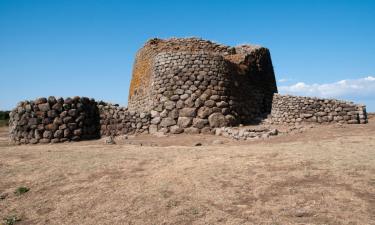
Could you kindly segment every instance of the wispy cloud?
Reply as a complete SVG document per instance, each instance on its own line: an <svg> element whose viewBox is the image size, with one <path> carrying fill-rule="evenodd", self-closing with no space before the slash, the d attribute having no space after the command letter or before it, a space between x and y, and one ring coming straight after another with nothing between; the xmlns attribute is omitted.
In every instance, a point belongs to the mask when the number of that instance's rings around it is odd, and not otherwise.
<svg viewBox="0 0 375 225"><path fill-rule="evenodd" d="M283 83L289 81L289 79L285 78L280 78L282 79L278 79L279 84L280 83Z"/></svg>
<svg viewBox="0 0 375 225"><path fill-rule="evenodd" d="M340 97L351 98L358 98L375 99L375 76L369 76L364 78L354 79L350 79L342 80L337 82L322 84L307 84L303 82L299 82L291 85L284 85L278 87L280 94L287 94L298 95L313 96L327 98L336 98Z"/></svg>

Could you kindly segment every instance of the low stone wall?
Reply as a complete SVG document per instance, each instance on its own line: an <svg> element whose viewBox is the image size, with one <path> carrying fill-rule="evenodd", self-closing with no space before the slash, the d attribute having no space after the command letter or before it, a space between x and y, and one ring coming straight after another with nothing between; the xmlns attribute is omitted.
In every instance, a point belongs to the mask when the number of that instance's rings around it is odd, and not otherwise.
<svg viewBox="0 0 375 225"><path fill-rule="evenodd" d="M10 140L18 144L29 143L53 143L69 141L77 141L83 139L99 138L99 112L97 108L95 100L84 97L65 98L67 99L50 97L48 98L39 98L34 101L25 101L18 103L17 107L10 112Z"/></svg>
<svg viewBox="0 0 375 225"><path fill-rule="evenodd" d="M271 113L271 121L275 124L292 124L304 122L317 123L332 123L363 124L368 122L367 119L366 107L364 105L360 105L350 102L333 99L323 99L308 97L304 97L285 95L274 94Z"/></svg>
<svg viewBox="0 0 375 225"><path fill-rule="evenodd" d="M133 111L129 111L128 108L104 103L99 103L98 107L100 114L100 128L101 126L100 132L102 136L114 136L126 134L143 133L148 133L150 122L150 113L141 113Z"/></svg>
<svg viewBox="0 0 375 225"><path fill-rule="evenodd" d="M183 132L188 134L211 133L220 130L222 134L238 139L260 137L270 131L258 132L247 130L243 131L227 128L228 122L228 117L223 115L223 110L217 105L212 107L206 106L208 100L200 102L205 105L198 109L197 104L198 99L182 102L184 107L175 107L181 99L182 94L176 103L170 100L165 101L158 110L152 110L148 112L138 112L129 110L128 108L96 101L85 97L64 98L39 98L34 101L24 101L19 103L16 108L11 111L9 124L10 128L10 140L18 144L53 143L86 139L100 138L100 136L116 136L125 134L154 133L158 132L178 134ZM274 94L271 113L267 122L275 124L293 124L306 122L313 123L345 123L352 124L367 123L366 106L333 99L323 99ZM208 109L218 109L207 112L202 109ZM168 104L174 105L170 109Z"/></svg>
<svg viewBox="0 0 375 225"><path fill-rule="evenodd" d="M125 134L148 133L151 119L150 113L141 113L133 111L129 111L126 107L122 107L102 102L97 102L93 99L85 98L87 97L61 98L50 97L48 98L39 98L33 101L22 101L10 112L10 140L17 144L56 143L61 142L100 138L100 136L115 136Z"/></svg>

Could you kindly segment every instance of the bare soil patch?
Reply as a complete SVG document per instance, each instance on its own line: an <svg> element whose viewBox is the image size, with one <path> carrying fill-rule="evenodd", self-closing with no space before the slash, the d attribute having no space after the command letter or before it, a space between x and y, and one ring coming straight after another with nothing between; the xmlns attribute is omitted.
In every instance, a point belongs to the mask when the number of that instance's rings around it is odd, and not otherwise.
<svg viewBox="0 0 375 225"><path fill-rule="evenodd" d="M14 146L8 144L6 127L0 129L0 220L14 215L21 219L17 224L270 224L375 224L375 119L371 118L369 124L363 125L323 126L293 131L289 134L265 140L249 141L238 141L211 135L177 135L165 137L143 136L116 139L117 145L106 145L103 140L85 141L74 143ZM31 189L20 196L14 193L19 186Z"/></svg>

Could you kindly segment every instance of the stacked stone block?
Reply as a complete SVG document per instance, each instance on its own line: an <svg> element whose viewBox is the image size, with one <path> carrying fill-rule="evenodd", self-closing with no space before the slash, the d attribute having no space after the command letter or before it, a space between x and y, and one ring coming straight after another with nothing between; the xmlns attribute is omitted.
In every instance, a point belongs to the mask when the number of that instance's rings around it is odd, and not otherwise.
<svg viewBox="0 0 375 225"><path fill-rule="evenodd" d="M129 111L128 108L104 103L100 103L98 106L100 114L100 125L101 127L100 132L102 136L115 136L127 134L144 133L148 133L149 126L150 122L150 113L141 113L133 111Z"/></svg>
<svg viewBox="0 0 375 225"><path fill-rule="evenodd" d="M220 125L217 120L211 119L211 124L208 117L215 113L220 113L224 120L225 116L230 117L228 90L229 81L226 75L228 74L225 60L221 56L203 52L197 53L178 52L174 53L160 53L155 57L154 70L154 85L151 91L153 97L152 102L152 130L159 130L166 132L179 133L183 131L190 133L199 133L200 129L211 126L216 127Z"/></svg>
<svg viewBox="0 0 375 225"><path fill-rule="evenodd" d="M113 136L125 134L152 133L160 132L177 134L182 133L194 134L201 133L213 133L220 130L222 134L237 138L247 138L262 137L272 131L237 130L226 127L246 124L259 123L268 116L273 124L292 124L305 122L318 123L367 123L367 116L365 106L337 100L278 95L276 82L269 50L260 46L246 45L231 47L196 38L173 38L168 40L152 39L137 53L129 93L128 108L96 101L85 97L63 98L52 97L20 102L10 115L10 139L17 143L53 143L95 138L102 136Z"/></svg>
<svg viewBox="0 0 375 225"><path fill-rule="evenodd" d="M360 105L350 102L333 99L324 99L284 95L275 94L273 98L271 117L272 124L292 124L304 122L315 123L330 123L363 124L368 122L367 119L366 108L364 105Z"/></svg>
<svg viewBox="0 0 375 225"><path fill-rule="evenodd" d="M137 54L129 96L129 109L140 112L146 109L150 110L152 118L150 128L151 133L158 131L165 133L179 133L184 132L188 133L211 132L212 128L253 122L269 113L271 109L273 93L277 92L272 63L268 49L256 46L239 46L235 48L218 44L195 38L173 39L166 40L154 39L148 42ZM142 74L138 71L148 71ZM139 75L143 74L142 80Z"/></svg>
<svg viewBox="0 0 375 225"><path fill-rule="evenodd" d="M65 98L67 99L51 97L48 98L39 98L34 101L24 101L19 103L16 108L11 111L10 116L10 137L13 142L22 144L30 143L34 144L39 143L53 143L69 141L77 141L83 139L99 138L99 113L97 109L95 100L84 97Z"/></svg>

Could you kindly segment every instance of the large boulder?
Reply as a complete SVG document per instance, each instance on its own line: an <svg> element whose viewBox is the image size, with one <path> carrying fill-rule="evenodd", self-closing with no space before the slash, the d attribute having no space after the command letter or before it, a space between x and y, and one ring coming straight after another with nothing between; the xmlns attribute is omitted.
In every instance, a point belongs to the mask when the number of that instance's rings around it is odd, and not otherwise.
<svg viewBox="0 0 375 225"><path fill-rule="evenodd" d="M176 121L173 119L169 117L165 117L167 118L163 118L160 124L161 127L168 127L176 124Z"/></svg>
<svg viewBox="0 0 375 225"><path fill-rule="evenodd" d="M184 108L179 111L179 116L182 117L195 117L196 115L196 108Z"/></svg>
<svg viewBox="0 0 375 225"><path fill-rule="evenodd" d="M189 127L192 123L192 118L188 117L179 117L178 120L177 124L179 125L177 126L184 128Z"/></svg>
<svg viewBox="0 0 375 225"><path fill-rule="evenodd" d="M208 118L209 123L210 127L224 127L228 125L228 122L224 115L221 113L216 112L216 113L211 114Z"/></svg>

